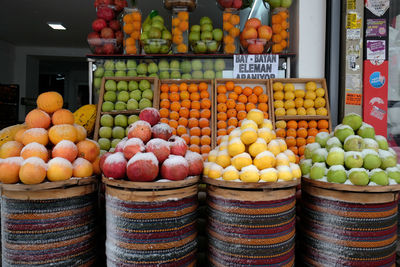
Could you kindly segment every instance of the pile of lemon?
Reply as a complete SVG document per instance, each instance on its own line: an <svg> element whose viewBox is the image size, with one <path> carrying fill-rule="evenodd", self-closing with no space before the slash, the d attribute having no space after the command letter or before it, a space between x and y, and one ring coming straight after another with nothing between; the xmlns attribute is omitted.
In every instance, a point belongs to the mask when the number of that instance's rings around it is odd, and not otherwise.
<svg viewBox="0 0 400 267"><path fill-rule="evenodd" d="M242 121L241 126L233 130L229 135L225 136L219 146L210 152L204 166L203 176L214 179L222 179L227 181L250 182L266 182L289 181L301 178L301 171L299 165L295 164L296 160L295 154L287 148L285 141L279 137L277 140L271 121L264 118L263 112L257 109L252 109L247 115L246 119Z"/></svg>
<svg viewBox="0 0 400 267"><path fill-rule="evenodd" d="M326 108L325 91L323 88L318 88L316 82L307 82L305 85L305 90L301 89L295 89L295 87L292 83L288 83L284 84L280 82L275 82L273 85L273 94L275 113L276 116L294 115L316 115L327 116L328 112Z"/></svg>

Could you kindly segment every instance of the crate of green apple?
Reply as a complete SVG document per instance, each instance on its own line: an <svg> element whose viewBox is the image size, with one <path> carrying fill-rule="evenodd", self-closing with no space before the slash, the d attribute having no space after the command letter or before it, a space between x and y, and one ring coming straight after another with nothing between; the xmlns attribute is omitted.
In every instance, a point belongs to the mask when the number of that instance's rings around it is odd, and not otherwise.
<svg viewBox="0 0 400 267"><path fill-rule="evenodd" d="M345 116L342 123L336 127L334 131L330 134L322 132L316 135L316 142L306 146L305 153L305 158L300 161L300 165L303 177L317 182L343 184L343 188L354 186L394 186L400 183L400 166L397 162L398 158L396 153L393 149L389 148L388 143L385 137L379 135L375 135L375 129L370 125L362 121L362 119L359 115L351 113Z"/></svg>
<svg viewBox="0 0 400 267"><path fill-rule="evenodd" d="M105 177L115 179L127 179L134 182L171 181L178 181L183 180L191 176L197 176L201 174L203 169L203 160L200 154L189 151L185 141L181 138L176 136L172 136L172 130L170 126L164 123L160 123L160 114L158 110L153 108L145 108L139 115L139 120L133 123L129 129L127 137L120 141L113 152L104 153L101 157L99 163L102 171Z"/></svg>
<svg viewBox="0 0 400 267"><path fill-rule="evenodd" d="M205 53L215 53L219 51L221 46L221 42L223 38L223 31L218 28L214 28L212 21L209 17L202 17L200 20L199 25L192 25L190 30L189 37L189 41L191 48L194 53L204 54Z"/></svg>
<svg viewBox="0 0 400 267"><path fill-rule="evenodd" d="M172 39L172 34L165 25L164 18L154 11L152 11L147 17L143 23L142 27L142 31L140 39L141 44L145 53L148 54L166 54L170 51Z"/></svg>

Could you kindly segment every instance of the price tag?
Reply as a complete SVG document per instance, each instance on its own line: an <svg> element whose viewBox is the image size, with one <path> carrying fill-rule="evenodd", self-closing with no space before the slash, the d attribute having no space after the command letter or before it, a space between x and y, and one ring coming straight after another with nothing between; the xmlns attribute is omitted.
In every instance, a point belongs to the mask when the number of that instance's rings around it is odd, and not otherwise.
<svg viewBox="0 0 400 267"><path fill-rule="evenodd" d="M279 55L269 55L263 54L261 55L234 55L234 60L233 77L237 79L269 79L274 78L278 76Z"/></svg>

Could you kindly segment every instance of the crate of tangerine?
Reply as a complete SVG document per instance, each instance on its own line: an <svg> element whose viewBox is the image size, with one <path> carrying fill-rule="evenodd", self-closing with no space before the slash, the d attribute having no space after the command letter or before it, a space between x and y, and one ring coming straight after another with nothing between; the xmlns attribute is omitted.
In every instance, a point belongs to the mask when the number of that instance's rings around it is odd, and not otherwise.
<svg viewBox="0 0 400 267"><path fill-rule="evenodd" d="M161 122L165 123L172 127L174 135L179 136L185 140L191 151L202 154L203 158L206 158L210 150L216 146L213 138L212 140L212 129L215 111L213 105L213 80L162 80L160 87L160 110Z"/></svg>
<svg viewBox="0 0 400 267"><path fill-rule="evenodd" d="M268 86L269 80L241 79L215 79L215 92L214 103L217 114L214 123L216 127L216 131L213 131L215 140L218 145L221 141L221 137L227 135L237 127L241 125L241 123L246 117L248 112L253 109L258 109L264 113L264 118L271 121L272 125L274 125L274 119L271 99Z"/></svg>

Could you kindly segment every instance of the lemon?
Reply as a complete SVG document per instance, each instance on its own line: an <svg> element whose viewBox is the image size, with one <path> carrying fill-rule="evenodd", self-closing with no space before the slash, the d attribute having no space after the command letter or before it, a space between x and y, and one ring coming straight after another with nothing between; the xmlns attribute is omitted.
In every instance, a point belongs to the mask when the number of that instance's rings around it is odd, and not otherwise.
<svg viewBox="0 0 400 267"><path fill-rule="evenodd" d="M258 133L258 137L264 139L267 144L271 141L271 140L276 138L276 135L274 131L268 128L260 128L257 133Z"/></svg>
<svg viewBox="0 0 400 267"><path fill-rule="evenodd" d="M256 166L252 165L246 167L244 167L241 172L240 175L240 180L242 180L244 182L258 182L259 180L259 172Z"/></svg>
<svg viewBox="0 0 400 267"><path fill-rule="evenodd" d="M314 100L316 97L316 93L314 91L308 90L305 95L305 99L309 99Z"/></svg>
<svg viewBox="0 0 400 267"><path fill-rule="evenodd" d="M278 142L280 150L280 152L285 152L283 151L287 150L287 145L284 139L280 138L276 139L277 143Z"/></svg>
<svg viewBox="0 0 400 267"><path fill-rule="evenodd" d="M295 102L295 106L296 108L303 107L304 99L302 98L297 98L293 101Z"/></svg>
<svg viewBox="0 0 400 267"><path fill-rule="evenodd" d="M326 108L322 107L320 109L319 107L316 111L316 114L322 116L327 116L328 114L328 112Z"/></svg>
<svg viewBox="0 0 400 267"><path fill-rule="evenodd" d="M286 100L293 100L295 98L295 94L293 92L289 91L287 91L286 93L285 91L284 98Z"/></svg>
<svg viewBox="0 0 400 267"><path fill-rule="evenodd" d="M323 97L325 94L325 90L322 88L318 88L316 91L317 98L318 97Z"/></svg>
<svg viewBox="0 0 400 267"><path fill-rule="evenodd" d="M284 93L282 91L278 91L273 94L274 100L283 100L284 98Z"/></svg>
<svg viewBox="0 0 400 267"><path fill-rule="evenodd" d="M286 123L284 120L279 120L281 121L276 121L275 125L276 123L276 128L281 128L285 129L287 124Z"/></svg>
<svg viewBox="0 0 400 267"><path fill-rule="evenodd" d="M306 115L306 109L304 107L301 107L297 108L297 115L301 115L302 116Z"/></svg>
<svg viewBox="0 0 400 267"><path fill-rule="evenodd" d="M313 108L307 108L306 113L306 115L316 115L316 110Z"/></svg>
<svg viewBox="0 0 400 267"><path fill-rule="evenodd" d="M239 137L236 137L231 140L228 145L228 151L229 155L233 157L244 152L245 150L245 146L242 142Z"/></svg>
<svg viewBox="0 0 400 267"><path fill-rule="evenodd" d="M286 110L288 109L295 108L295 104L294 100L288 100L284 102L284 106Z"/></svg>
<svg viewBox="0 0 400 267"><path fill-rule="evenodd" d="M222 150L224 151L219 151L217 155L216 161L215 163L224 168L230 165L231 161L230 163L231 160L227 150Z"/></svg>
<svg viewBox="0 0 400 267"><path fill-rule="evenodd" d="M284 87L282 83L280 82L275 82L273 85L273 91L282 91Z"/></svg>
<svg viewBox="0 0 400 267"><path fill-rule="evenodd" d="M222 141L219 146L219 151L227 150L228 145L228 141Z"/></svg>
<svg viewBox="0 0 400 267"><path fill-rule="evenodd" d="M268 151L272 153L275 157L277 155L281 152L280 149L280 143L276 140L272 140L268 143L267 147Z"/></svg>
<svg viewBox="0 0 400 267"><path fill-rule="evenodd" d="M251 157L248 153L242 153L232 158L232 164L237 170L241 170L242 168L250 165L253 163Z"/></svg>
<svg viewBox="0 0 400 267"><path fill-rule="evenodd" d="M317 88L317 86L315 82L307 82L305 86L306 91L307 90L310 90L315 91Z"/></svg>
<svg viewBox="0 0 400 267"><path fill-rule="evenodd" d="M203 174L204 176L208 176L210 168L210 166L214 163L210 162L205 162L203 165Z"/></svg>
<svg viewBox="0 0 400 267"><path fill-rule="evenodd" d="M217 164L212 162L209 168L208 175L209 178L216 179L221 177L223 172L223 168Z"/></svg>
<svg viewBox="0 0 400 267"><path fill-rule="evenodd" d="M236 137L240 137L241 133L241 132L240 128L237 128L235 129L229 134L228 141L230 141L234 138Z"/></svg>
<svg viewBox="0 0 400 267"><path fill-rule="evenodd" d="M293 151L292 151L288 149L283 152L288 158L290 162L291 163L295 163L296 161L296 157Z"/></svg>
<svg viewBox="0 0 400 267"><path fill-rule="evenodd" d="M249 150L250 155L253 157L255 157L262 152L267 150L267 145L266 141L262 138L257 138L256 142L250 145Z"/></svg>
<svg viewBox="0 0 400 267"><path fill-rule="evenodd" d="M293 84L291 83L287 83L286 85L285 83L284 90L286 92L291 91L291 92L295 91L295 88Z"/></svg>
<svg viewBox="0 0 400 267"><path fill-rule="evenodd" d="M278 116L285 116L286 114L286 110L283 108L279 108L275 109L275 115Z"/></svg>
<svg viewBox="0 0 400 267"><path fill-rule="evenodd" d="M226 167L223 172L222 178L227 181L235 180L239 179L239 173L237 169L233 166L231 165L227 167Z"/></svg>
<svg viewBox="0 0 400 267"><path fill-rule="evenodd" d="M248 128L244 130L243 130L240 138L242 142L246 145L249 145L253 143L257 140L258 136L256 130L252 128Z"/></svg>
<svg viewBox="0 0 400 267"><path fill-rule="evenodd" d="M267 128L271 130L273 129L272 122L268 119L264 119L262 123L259 128Z"/></svg>
<svg viewBox="0 0 400 267"><path fill-rule="evenodd" d="M214 149L215 150L210 151L208 155L208 161L210 162L214 162L216 161L217 153L218 151Z"/></svg>
<svg viewBox="0 0 400 267"><path fill-rule="evenodd" d="M261 125L264 120L264 115L262 111L257 109L253 109L249 111L247 115L247 119L253 121L258 125Z"/></svg>
<svg viewBox="0 0 400 267"><path fill-rule="evenodd" d="M289 166L290 164L290 163L289 159L287 155L283 153L279 153L276 157L276 166Z"/></svg>
<svg viewBox="0 0 400 267"><path fill-rule="evenodd" d="M277 168L278 174L278 178L279 180L288 181L293 180L293 176L290 167L286 166L278 166Z"/></svg>
<svg viewBox="0 0 400 267"><path fill-rule="evenodd" d="M275 101L274 102L274 108L283 108L284 106L284 102L281 100L277 100Z"/></svg>
<svg viewBox="0 0 400 267"><path fill-rule="evenodd" d="M306 99L305 101L304 99L303 105L305 109L311 108L314 107L314 101L310 99Z"/></svg>
<svg viewBox="0 0 400 267"><path fill-rule="evenodd" d="M258 125L252 120L244 119L241 124L240 128L242 131L248 128L253 128L254 130L258 130Z"/></svg>
<svg viewBox="0 0 400 267"><path fill-rule="evenodd" d="M257 168L261 170L264 169L271 168L275 167L276 163L276 161L275 157L273 153L269 151L265 151L260 153L255 157L254 162L254 164Z"/></svg>
<svg viewBox="0 0 400 267"><path fill-rule="evenodd" d="M276 182L278 178L278 173L276 169L274 168L269 168L260 171L260 179L266 182Z"/></svg>
<svg viewBox="0 0 400 267"><path fill-rule="evenodd" d="M301 171L301 170L298 164L290 163L290 166L289 166L291 170L293 178L296 179L300 179L302 174Z"/></svg>
<svg viewBox="0 0 400 267"><path fill-rule="evenodd" d="M305 94L305 91L300 89L296 89L294 92L296 98L304 98Z"/></svg>
<svg viewBox="0 0 400 267"><path fill-rule="evenodd" d="M286 111L286 115L290 116L297 115L297 112L295 108L291 108Z"/></svg>
<svg viewBox="0 0 400 267"><path fill-rule="evenodd" d="M325 99L321 97L317 97L314 102L315 109L316 108L318 108L325 107L326 103Z"/></svg>

